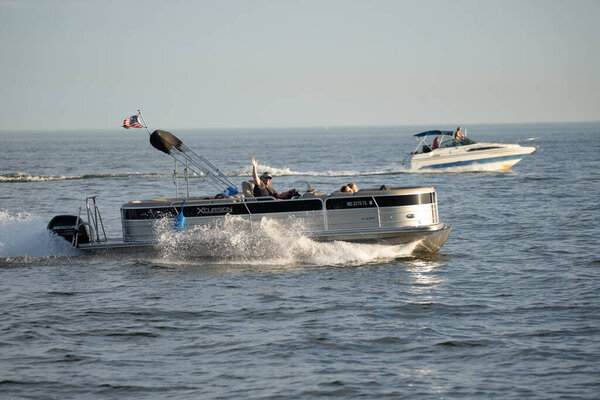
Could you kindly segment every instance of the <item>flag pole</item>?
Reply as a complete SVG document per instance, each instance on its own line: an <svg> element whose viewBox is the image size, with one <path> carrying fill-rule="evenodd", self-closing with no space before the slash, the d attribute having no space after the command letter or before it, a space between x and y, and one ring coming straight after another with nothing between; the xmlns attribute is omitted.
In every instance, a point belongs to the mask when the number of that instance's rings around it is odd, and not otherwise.
<svg viewBox="0 0 600 400"><path fill-rule="evenodd" d="M144 127L147 131L149 135L151 135L149 130L148 129L147 124L141 112L141 109L137 109L138 113L139 116L144 124Z"/></svg>

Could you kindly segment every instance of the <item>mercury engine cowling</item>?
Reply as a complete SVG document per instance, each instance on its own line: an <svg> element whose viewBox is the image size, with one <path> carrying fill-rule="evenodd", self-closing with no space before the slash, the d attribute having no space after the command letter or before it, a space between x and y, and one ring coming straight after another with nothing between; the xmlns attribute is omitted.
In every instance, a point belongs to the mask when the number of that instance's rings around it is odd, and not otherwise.
<svg viewBox="0 0 600 400"><path fill-rule="evenodd" d="M62 237L70 243L74 243L73 240L77 234L77 243L81 244L90 242L88 233L80 218L78 223L78 217L73 215L59 215L52 218L48 224L47 229Z"/></svg>

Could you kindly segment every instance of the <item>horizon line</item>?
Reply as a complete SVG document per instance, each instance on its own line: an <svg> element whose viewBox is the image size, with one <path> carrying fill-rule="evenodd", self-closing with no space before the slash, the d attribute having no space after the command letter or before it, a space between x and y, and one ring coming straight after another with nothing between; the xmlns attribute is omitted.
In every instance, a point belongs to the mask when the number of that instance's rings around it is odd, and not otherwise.
<svg viewBox="0 0 600 400"><path fill-rule="evenodd" d="M381 128L404 127L412 127L428 125L424 123L416 123L414 124L399 124L363 125L310 125L288 126L237 126L217 127L213 126L203 127L188 127L184 128L180 127L168 128L174 130L241 130L245 129L249 130L300 129L337 129L360 128ZM557 124L590 123L600 123L600 120L571 120L569 121L539 121L517 122L497 122L475 123L459 123L458 126L465 126L508 125ZM120 130L124 128L116 127L114 128L33 128L5 129L0 128L0 133L14 132L57 131L79 131L83 130L90 131L103 131ZM457 123L435 123L431 126L449 125L453 127Z"/></svg>

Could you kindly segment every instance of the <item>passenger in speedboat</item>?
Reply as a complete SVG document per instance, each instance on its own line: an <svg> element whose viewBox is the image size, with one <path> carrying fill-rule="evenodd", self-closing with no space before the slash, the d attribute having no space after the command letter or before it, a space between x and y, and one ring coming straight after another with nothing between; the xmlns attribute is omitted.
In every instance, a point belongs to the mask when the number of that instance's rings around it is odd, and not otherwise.
<svg viewBox="0 0 600 400"><path fill-rule="evenodd" d="M358 192L358 188L356 184L352 182L350 183L347 184L347 185L354 193Z"/></svg>
<svg viewBox="0 0 600 400"><path fill-rule="evenodd" d="M453 137L454 141L457 141L461 139L465 139L467 137L462 133L462 129L459 125L456 130Z"/></svg>
<svg viewBox="0 0 600 400"><path fill-rule="evenodd" d="M345 185L341 187L340 191L346 193L354 193L353 189L348 185Z"/></svg>
<svg viewBox="0 0 600 400"><path fill-rule="evenodd" d="M253 193L255 197L267 197L271 196L280 199L289 199L293 197L298 195L298 191L295 189L279 193L273 189L270 185L272 180L272 176L268 172L264 172L259 179L257 172L257 168L258 160L252 157L251 161L253 168L253 179L255 184Z"/></svg>
<svg viewBox="0 0 600 400"><path fill-rule="evenodd" d="M439 137L436 137L433 142L432 147L432 151L439 148L440 142L440 141Z"/></svg>

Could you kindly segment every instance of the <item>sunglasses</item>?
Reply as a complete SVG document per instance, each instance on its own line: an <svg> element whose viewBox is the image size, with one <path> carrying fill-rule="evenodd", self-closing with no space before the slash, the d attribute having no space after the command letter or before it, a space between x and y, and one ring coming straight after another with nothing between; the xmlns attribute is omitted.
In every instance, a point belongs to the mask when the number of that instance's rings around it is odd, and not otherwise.
<svg viewBox="0 0 600 400"><path fill-rule="evenodd" d="M262 178L269 180L272 180L272 177L270 176L266 176Z"/></svg>

